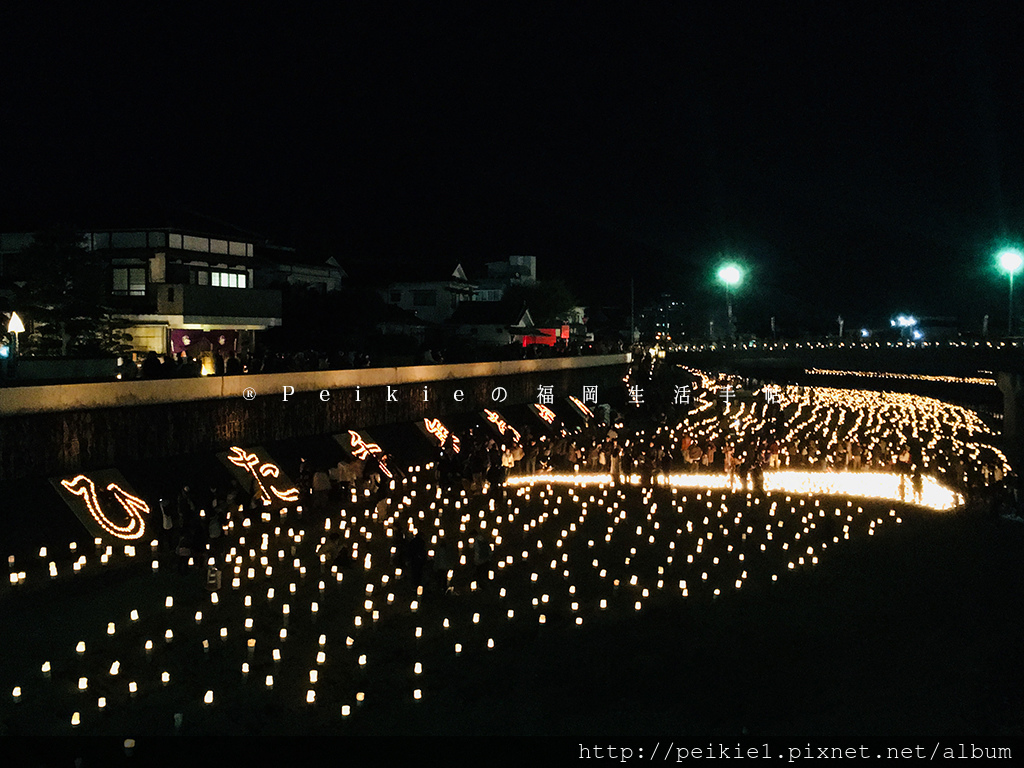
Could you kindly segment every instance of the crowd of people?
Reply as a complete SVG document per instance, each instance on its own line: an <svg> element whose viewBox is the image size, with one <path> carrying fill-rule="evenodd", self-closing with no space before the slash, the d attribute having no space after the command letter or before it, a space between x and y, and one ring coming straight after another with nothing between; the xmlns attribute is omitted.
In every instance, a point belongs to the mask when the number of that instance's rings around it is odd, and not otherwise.
<svg viewBox="0 0 1024 768"><path fill-rule="evenodd" d="M314 350L287 353L258 350L252 353L229 351L211 351L160 355L154 351L149 351L137 366L127 366L122 373L122 378L160 379L197 377L203 375L204 367L208 375L233 375L358 369L372 367L374 360L366 350L340 350L330 353ZM505 346L441 348L422 346L418 353L409 357L402 364L433 365L447 362L458 363L602 354L622 351L622 344L571 344L560 341L553 345L534 344L524 347L519 341Z"/></svg>

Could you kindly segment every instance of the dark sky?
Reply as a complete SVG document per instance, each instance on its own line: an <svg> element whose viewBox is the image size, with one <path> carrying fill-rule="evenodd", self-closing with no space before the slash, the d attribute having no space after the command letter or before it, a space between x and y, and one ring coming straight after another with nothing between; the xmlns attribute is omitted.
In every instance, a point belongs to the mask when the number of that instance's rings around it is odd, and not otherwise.
<svg viewBox="0 0 1024 768"><path fill-rule="evenodd" d="M736 302L741 321L755 328L774 313L793 322L830 322L840 312L852 323L875 322L897 311L959 316L978 325L982 314L1006 315L1006 281L989 266L995 243L1024 236L1020 172L1024 158L1020 11L1013 3L901 3L721 4L695 11L696 3L558 4L546 9L505 4L387 3L340 3L325 12L244 10L242 17L159 15L142 5L120 15L0 11L0 224L9 229L49 219L111 224L134 205L184 207L258 231L282 243L335 246L343 263L386 256L437 261L439 270L523 252L538 255L540 276L560 275L587 300L622 300L633 276L641 298L669 290L700 311L722 293L708 283L720 254L730 254L751 270Z"/></svg>

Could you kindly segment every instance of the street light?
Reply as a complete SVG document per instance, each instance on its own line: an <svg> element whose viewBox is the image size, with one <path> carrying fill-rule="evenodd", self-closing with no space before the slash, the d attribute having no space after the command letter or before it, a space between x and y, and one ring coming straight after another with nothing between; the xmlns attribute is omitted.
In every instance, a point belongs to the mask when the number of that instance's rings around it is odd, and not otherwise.
<svg viewBox="0 0 1024 768"><path fill-rule="evenodd" d="M1012 335L1013 305L1013 276L1024 267L1024 256L1020 249L1009 247L1003 249L997 254L997 258L1000 269L1008 275L1009 279L1008 335Z"/></svg>
<svg viewBox="0 0 1024 768"><path fill-rule="evenodd" d="M717 275L719 280L725 285L727 300L727 312L731 332L733 322L733 316L731 298L731 289L741 281L742 277L742 273L740 269L736 264L728 263L719 268Z"/></svg>
<svg viewBox="0 0 1024 768"><path fill-rule="evenodd" d="M12 312L6 331L14 335L14 341L12 359L12 374L17 365L19 349L18 346L18 334L25 331L24 324L16 312Z"/></svg>

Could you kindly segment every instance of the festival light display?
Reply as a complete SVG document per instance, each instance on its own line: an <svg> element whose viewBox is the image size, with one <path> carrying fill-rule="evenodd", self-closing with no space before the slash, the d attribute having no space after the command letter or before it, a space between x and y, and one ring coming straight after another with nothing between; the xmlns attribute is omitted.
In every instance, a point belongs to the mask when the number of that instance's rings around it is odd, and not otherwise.
<svg viewBox="0 0 1024 768"><path fill-rule="evenodd" d="M424 427L428 433L434 436L442 447L446 444L450 435L452 448L455 453L460 452L460 442L458 437L451 434L450 430L437 418L431 419L424 418Z"/></svg>
<svg viewBox="0 0 1024 768"><path fill-rule="evenodd" d="M271 503L274 497L283 502L294 502L299 500L299 490L293 487L282 491L272 484L265 483L262 479L267 477L278 478L281 474L280 469L272 462L262 462L255 453L250 453L239 447L233 446L229 450L228 461L235 465L244 469L255 479L261 497L265 503Z"/></svg>
<svg viewBox="0 0 1024 768"><path fill-rule="evenodd" d="M83 499L90 516L106 533L119 539L134 540L141 538L146 530L145 518L149 513L149 506L141 499L127 492L116 483L109 483L105 489L111 491L129 519L127 525L119 525L113 522L103 510L97 495L95 482L83 473L73 478L60 481L60 485L70 493Z"/></svg>
<svg viewBox="0 0 1024 768"><path fill-rule="evenodd" d="M504 436L507 433L511 435L516 442L520 442L521 438L520 433L511 426L500 415L493 411L486 409L484 411L485 418L491 423L494 424L500 435Z"/></svg>
<svg viewBox="0 0 1024 768"><path fill-rule="evenodd" d="M375 443L368 443L355 430L348 430L353 456L360 460L365 460L372 455L376 459L381 470L387 477L393 479L393 475L388 466L386 460L387 458L380 446Z"/></svg>
<svg viewBox="0 0 1024 768"><path fill-rule="evenodd" d="M553 424L556 417L555 413L548 407L542 404L532 404L539 417L549 424Z"/></svg>
<svg viewBox="0 0 1024 768"><path fill-rule="evenodd" d="M990 377L964 377L937 375L911 374L902 373L867 371L852 371L817 368L805 369L805 374L814 375L849 376L856 377L895 379L960 384L974 384L990 386L996 386L996 381Z"/></svg>
<svg viewBox="0 0 1024 768"><path fill-rule="evenodd" d="M594 416L593 412L581 401L577 398L573 396L569 396L569 400L577 407L582 414L588 418L593 418Z"/></svg>
<svg viewBox="0 0 1024 768"><path fill-rule="evenodd" d="M916 493L907 477L883 468L858 471L821 461L811 467L783 466L763 472L763 491L743 490L739 478L722 472L612 473L541 472L510 477L505 495L482 496L436 486L418 466L393 483L393 504L380 508L358 488L324 520L294 520L285 509L246 514L230 524L224 552L213 557L233 586L207 595L191 587L138 591L131 604L103 615L63 650L42 649L25 664L36 680L21 682L4 706L61 714L51 731L70 734L68 715L75 710L79 730L97 729L98 709L81 707L77 681L86 678L84 691L105 694L104 719L132 706L131 698L162 690L194 703L197 714L238 694L223 688L231 678L291 707L292 717L314 709L355 721L374 696L423 701L430 697L429 672L514 644L526 633L590 626L599 614L624 622L676 601L721 598L754 585L767 589L810 568L826 566L835 551L897 529L905 516L958 507L964 500L935 466L938 455L956 450L967 464L1002 460L984 423L969 411L917 396L850 390L784 388L777 426L781 443L813 437L829 448L852 436L869 448L915 438L924 449L928 466ZM685 423L620 436L626 445L678 442L685 433L705 439L746 439L767 427L761 403L732 403L719 414L712 393L696 399ZM402 597L403 564L395 559L401 535L418 531L436 565L447 549L448 579L465 585L444 601L430 600L422 591ZM82 573L62 565L58 578L46 576L48 563L66 556L90 574L104 567L105 548L72 547L60 554L52 543L23 566L49 590ZM256 454L233 448L234 464L267 483L278 476L250 459ZM332 535L344 542L352 568L340 568L323 555ZM199 661L210 677L168 673ZM352 447L376 456L377 445L361 438ZM89 487L75 478L66 489ZM12 575L23 567L9 560ZM112 652L96 660L97 648Z"/></svg>

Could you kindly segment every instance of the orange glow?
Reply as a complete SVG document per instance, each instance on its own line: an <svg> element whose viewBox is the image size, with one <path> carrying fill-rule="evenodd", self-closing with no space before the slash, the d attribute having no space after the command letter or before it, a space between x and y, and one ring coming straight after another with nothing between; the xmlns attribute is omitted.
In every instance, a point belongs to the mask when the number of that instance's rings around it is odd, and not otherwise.
<svg viewBox="0 0 1024 768"><path fill-rule="evenodd" d="M487 420L495 425L501 435L505 435L509 431L516 441L520 441L520 434L512 427L499 415L491 410L485 409L484 413Z"/></svg>
<svg viewBox="0 0 1024 768"><path fill-rule="evenodd" d="M581 412L591 419L594 415L587 406L583 404L580 400L573 396L569 396L570 401L574 403L581 411Z"/></svg>
<svg viewBox="0 0 1024 768"><path fill-rule="evenodd" d="M381 470L387 477L393 479L393 475L387 466L386 457L378 444L374 443L366 443L358 433L352 430L349 430L351 445L353 448L352 454L359 460L366 460L371 454L376 457Z"/></svg>
<svg viewBox="0 0 1024 768"><path fill-rule="evenodd" d="M129 517L129 523L125 526L119 526L112 522L102 510L96 492L95 483L85 475L79 475L70 480L62 480L61 485L69 492L83 498L91 516L107 533L120 539L133 540L141 538L145 531L145 516L150 511L148 505L142 500L125 491L115 483L109 483L107 490L112 491Z"/></svg>
<svg viewBox="0 0 1024 768"><path fill-rule="evenodd" d="M556 415L547 406L539 404L535 405L538 415L548 423L552 425Z"/></svg>
<svg viewBox="0 0 1024 768"><path fill-rule="evenodd" d="M298 489L294 487L286 490L279 490L272 484L269 489L261 478L269 476L275 478L280 477L280 470L276 465L268 462L263 464L257 469L260 459L256 454L247 452L236 446L232 446L227 460L236 465L245 469L256 479L262 499L268 502L272 501L271 494L282 501L289 502L298 501L300 494Z"/></svg>
<svg viewBox="0 0 1024 768"><path fill-rule="evenodd" d="M435 436L443 448L448 438L451 433L439 419L428 419L424 418L424 425L427 432ZM460 450L460 442L457 436L452 436L452 445L454 452L458 453Z"/></svg>

